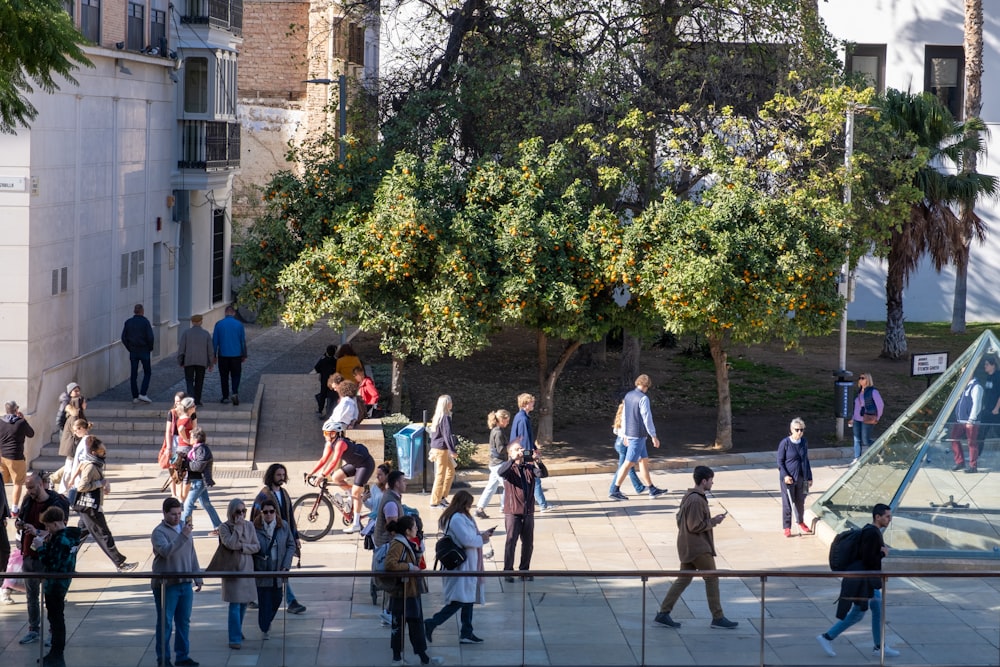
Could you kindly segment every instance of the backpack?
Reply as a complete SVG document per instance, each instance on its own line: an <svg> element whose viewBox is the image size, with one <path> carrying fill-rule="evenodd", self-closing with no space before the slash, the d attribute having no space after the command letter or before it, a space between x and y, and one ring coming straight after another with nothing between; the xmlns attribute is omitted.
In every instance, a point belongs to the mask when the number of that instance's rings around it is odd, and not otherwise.
<svg viewBox="0 0 1000 667"><path fill-rule="evenodd" d="M860 542L862 528L852 528L839 533L831 543L829 553L829 566L832 571L847 571L852 564L859 560Z"/></svg>
<svg viewBox="0 0 1000 667"><path fill-rule="evenodd" d="M444 570L454 570L461 566L466 560L466 556L465 549L456 543L452 537L448 535L446 526L446 532L437 542L435 546L435 570L439 563Z"/></svg>
<svg viewBox="0 0 1000 667"><path fill-rule="evenodd" d="M397 596L401 594L403 590L403 583L402 578L397 575L391 575L387 574L386 565L386 561L392 540L376 548L374 552L372 566L372 579L376 589L383 591L390 595Z"/></svg>
<svg viewBox="0 0 1000 667"><path fill-rule="evenodd" d="M206 444L202 444L192 450L193 458L188 456L188 467L190 471L197 473L201 473L205 472L209 464L213 462L214 458L211 451Z"/></svg>

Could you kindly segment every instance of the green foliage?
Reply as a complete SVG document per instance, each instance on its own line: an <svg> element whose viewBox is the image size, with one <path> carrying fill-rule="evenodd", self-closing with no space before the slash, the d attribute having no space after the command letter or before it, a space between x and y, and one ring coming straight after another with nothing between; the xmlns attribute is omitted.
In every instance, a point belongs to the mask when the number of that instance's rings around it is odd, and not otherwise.
<svg viewBox="0 0 1000 667"><path fill-rule="evenodd" d="M474 457L478 449L478 444L463 436L459 435L457 436L456 464L457 468L462 469L477 467L475 462Z"/></svg>
<svg viewBox="0 0 1000 667"><path fill-rule="evenodd" d="M60 89L54 77L58 74L72 84L77 84L70 74L80 65L94 67L79 46L85 42L59 0L3 0L0 4L0 32L4 36L0 41L0 133L14 133L19 126L27 127L37 116L37 110L27 98L37 88L48 94Z"/></svg>
<svg viewBox="0 0 1000 667"><path fill-rule="evenodd" d="M381 419L381 423L383 432L384 445L383 460L395 466L396 456L395 434L410 424L410 419L404 414L395 413L397 414L387 414ZM377 459L377 453L373 452L373 456Z"/></svg>

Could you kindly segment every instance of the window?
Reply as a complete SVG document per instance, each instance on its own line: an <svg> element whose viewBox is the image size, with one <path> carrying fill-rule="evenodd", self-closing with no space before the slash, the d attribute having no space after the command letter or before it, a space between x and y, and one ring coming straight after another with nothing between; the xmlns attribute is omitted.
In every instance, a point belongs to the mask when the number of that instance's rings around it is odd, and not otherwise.
<svg viewBox="0 0 1000 667"><path fill-rule="evenodd" d="M68 267L60 267L62 268L52 270L51 296L55 296L61 293L66 293L68 280Z"/></svg>
<svg viewBox="0 0 1000 667"><path fill-rule="evenodd" d="M886 44L855 44L848 48L846 63L846 70L848 74L853 74L880 93L885 92L885 78Z"/></svg>
<svg viewBox="0 0 1000 667"><path fill-rule="evenodd" d="M237 61L235 53L220 51L217 55L215 63L218 73L215 79L215 115L236 116L237 78Z"/></svg>
<svg viewBox="0 0 1000 667"><path fill-rule="evenodd" d="M149 45L153 48L158 49L158 55L167 56L169 52L166 37L166 12L154 9L151 10L150 31L150 38Z"/></svg>
<svg viewBox="0 0 1000 667"><path fill-rule="evenodd" d="M184 111L188 113L198 113L203 114L208 112L208 58L186 58L185 63Z"/></svg>
<svg viewBox="0 0 1000 667"><path fill-rule="evenodd" d="M957 119L962 119L964 115L964 77L965 71L964 52L962 46L925 46L925 65L924 90L935 96L952 114Z"/></svg>
<svg viewBox="0 0 1000 667"><path fill-rule="evenodd" d="M223 301L225 247L225 233L226 209L215 209L213 213L212 242L212 303Z"/></svg>
<svg viewBox="0 0 1000 667"><path fill-rule="evenodd" d="M364 65L364 46L365 26L351 23L348 28L348 48L347 61L360 65Z"/></svg>
<svg viewBox="0 0 1000 667"><path fill-rule="evenodd" d="M142 51L145 46L145 31L144 18L145 6L130 2L128 5L127 26L126 49L133 51Z"/></svg>
<svg viewBox="0 0 1000 667"><path fill-rule="evenodd" d="M92 43L99 44L101 36L100 30L101 26L100 0L81 0L81 25L80 30L84 37Z"/></svg>
<svg viewBox="0 0 1000 667"><path fill-rule="evenodd" d="M144 275L144 250L138 250L121 254L120 288L124 289L138 284L138 279Z"/></svg>

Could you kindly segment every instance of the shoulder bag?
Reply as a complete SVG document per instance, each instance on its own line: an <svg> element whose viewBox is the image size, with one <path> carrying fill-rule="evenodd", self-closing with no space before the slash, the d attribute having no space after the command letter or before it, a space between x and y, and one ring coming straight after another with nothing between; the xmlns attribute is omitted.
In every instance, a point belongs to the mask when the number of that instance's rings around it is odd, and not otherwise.
<svg viewBox="0 0 1000 667"><path fill-rule="evenodd" d="M435 562L437 566L438 562L445 570L454 570L461 566L466 560L466 556L465 549L456 543L448 533L450 529L450 521L446 528L445 533L437 542L435 546Z"/></svg>

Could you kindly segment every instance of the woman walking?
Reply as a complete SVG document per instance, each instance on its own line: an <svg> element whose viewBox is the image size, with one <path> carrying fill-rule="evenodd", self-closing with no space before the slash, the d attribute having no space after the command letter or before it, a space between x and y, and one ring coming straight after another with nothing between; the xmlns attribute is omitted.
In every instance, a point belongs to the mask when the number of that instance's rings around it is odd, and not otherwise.
<svg viewBox="0 0 1000 667"><path fill-rule="evenodd" d="M881 418L884 410L884 402L879 392L875 387L871 373L862 373L859 377L852 418L853 422L853 432L854 460L857 461L862 452L862 446L869 447L872 443L872 430Z"/></svg>
<svg viewBox="0 0 1000 667"><path fill-rule="evenodd" d="M442 583L445 606L431 618L424 621L426 640L431 643L434 629L446 622L452 616L460 610L460 644L478 644L484 641L473 633L473 604L485 604L484 579L479 576L445 578ZM483 570L483 546L488 543L494 529L480 531L469 511L474 499L468 491L459 490L439 520L439 528L442 533L451 537L454 542L465 550L466 559L454 572L478 572Z"/></svg>
<svg viewBox="0 0 1000 667"><path fill-rule="evenodd" d="M447 497L450 492L456 468L457 447L455 438L451 430L451 417L453 405L451 397L447 395L440 395L429 429L431 436L430 441L429 460L435 463L435 473L430 502L430 508L446 508L448 504Z"/></svg>
<svg viewBox="0 0 1000 667"><path fill-rule="evenodd" d="M104 496L110 492L111 486L104 473L105 466L106 448L101 440L90 435L87 439L88 451L80 467L79 476L75 482L76 500L73 507L80 513L83 526L101 549L115 565L119 572L128 572L137 568L138 562L127 562L126 558L117 548L103 511Z"/></svg>
<svg viewBox="0 0 1000 667"><path fill-rule="evenodd" d="M794 418L789 425L790 435L781 440L778 446L777 457L780 479L779 483L782 491L783 529L785 537L791 537L792 513L793 505L797 516L797 524L803 535L812 533L804 521L804 504L807 493L813 482L811 468L808 456L808 448L805 436L805 423L801 418Z"/></svg>
<svg viewBox="0 0 1000 667"><path fill-rule="evenodd" d="M260 549L254 557L254 570L260 572L289 571L295 551L295 541L289 527L280 517L276 501L267 499L260 503L259 512L254 521L257 538ZM264 640L269 639L269 633L272 622L282 601L282 589L286 582L280 578L255 579L258 605L258 624Z"/></svg>
<svg viewBox="0 0 1000 667"><path fill-rule="evenodd" d="M228 504L227 521L219 525L219 538L221 546L233 553L234 571L250 573L254 571L254 554L258 553L260 547L254 525L246 519L247 510L243 500L235 498ZM228 614L228 627L229 649L241 650L242 638L242 626L248 604L256 599L256 587L253 578L227 577L222 580L222 600L229 603Z"/></svg>
<svg viewBox="0 0 1000 667"><path fill-rule="evenodd" d="M79 385L75 383L68 383L66 392L60 398L60 407L57 419L57 425L61 431L58 455L64 457L64 474L59 486L59 492L63 494L67 493L70 487L69 473L72 471L75 452L80 440L76 433L75 424L78 419L86 420L85 412L86 406L86 401L83 397Z"/></svg>
<svg viewBox="0 0 1000 667"><path fill-rule="evenodd" d="M427 588L424 578L402 577L402 586L389 593L391 620L390 646L393 654L392 665L396 667L408 664L402 658L404 622L407 628L412 648L422 664L444 664L441 657L430 657L427 653L427 642L425 637L421 595ZM416 572L421 570L423 548L418 536L417 522L413 516L404 515L388 524L387 529L392 536L385 562L386 572Z"/></svg>
<svg viewBox="0 0 1000 667"><path fill-rule="evenodd" d="M487 424L490 429L489 446L489 465L490 475L487 483L476 505L475 517L484 519L489 518L485 511L496 491L502 488L503 481L498 472L500 466L507 458L508 437L504 429L510 424L510 413L506 410L501 409L490 413L487 418Z"/></svg>
<svg viewBox="0 0 1000 667"><path fill-rule="evenodd" d="M180 403L188 396L182 390L174 394L174 405L167 412L167 421L163 431L163 439L170 451L170 461L174 461L177 454L178 439L177 424L184 411ZM170 487L170 494L183 503L186 496L186 484L177 481L174 476L173 465L167 472L167 483Z"/></svg>
<svg viewBox="0 0 1000 667"><path fill-rule="evenodd" d="M609 490L609 495L615 491L618 472L625 463L627 454L627 447L623 425L624 401L618 406L613 423L613 432L616 437L614 448L618 456L618 467L615 469ZM637 494L642 494L648 489L640 480L636 470L635 466L629 467L628 477L632 484Z"/></svg>

